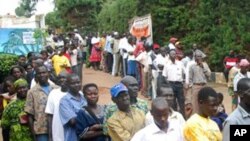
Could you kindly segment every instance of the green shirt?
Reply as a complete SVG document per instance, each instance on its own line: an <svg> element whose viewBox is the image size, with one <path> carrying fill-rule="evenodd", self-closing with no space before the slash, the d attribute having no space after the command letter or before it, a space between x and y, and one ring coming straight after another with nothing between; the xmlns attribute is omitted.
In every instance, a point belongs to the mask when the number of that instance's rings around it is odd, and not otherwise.
<svg viewBox="0 0 250 141"><path fill-rule="evenodd" d="M10 141L32 141L31 131L30 130L28 125L21 125L19 121L19 116L25 114L24 111L25 100L22 100L18 99L8 104L3 113L1 124L3 128L10 128Z"/></svg>

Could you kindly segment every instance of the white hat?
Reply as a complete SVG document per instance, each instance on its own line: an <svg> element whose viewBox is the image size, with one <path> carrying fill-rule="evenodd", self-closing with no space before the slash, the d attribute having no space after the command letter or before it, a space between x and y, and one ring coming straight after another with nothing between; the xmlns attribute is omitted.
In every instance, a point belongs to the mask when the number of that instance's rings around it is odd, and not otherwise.
<svg viewBox="0 0 250 141"><path fill-rule="evenodd" d="M99 39L94 37L91 41L92 44L95 44L100 42L100 40Z"/></svg>

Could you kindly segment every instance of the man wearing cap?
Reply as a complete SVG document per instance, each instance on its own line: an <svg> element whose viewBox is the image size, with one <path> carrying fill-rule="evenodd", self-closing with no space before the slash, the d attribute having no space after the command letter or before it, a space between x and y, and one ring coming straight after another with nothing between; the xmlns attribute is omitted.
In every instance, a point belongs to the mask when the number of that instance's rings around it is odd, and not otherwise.
<svg viewBox="0 0 250 141"><path fill-rule="evenodd" d="M193 111L194 113L198 112L198 104L197 97L198 93L202 87L203 88L206 85L209 78L211 74L211 71L209 67L206 62L203 62L203 59L202 52L201 52L197 50L195 53L195 63L192 63L192 66L191 64L187 73L189 73L189 81L188 83L191 88L192 86L192 92L191 99L193 107Z"/></svg>
<svg viewBox="0 0 250 141"><path fill-rule="evenodd" d="M159 54L160 56L160 48L159 44L154 43L153 46L153 52L150 53L152 54L149 54L148 62L149 66L149 82L151 82L152 91L152 95L149 96L153 99L156 97L157 77L158 77L157 64L156 59Z"/></svg>
<svg viewBox="0 0 250 141"><path fill-rule="evenodd" d="M125 85L127 87L129 96L130 96L130 103L131 107L136 108L139 110L143 111L145 115L148 111L148 105L146 101L139 98L136 97L138 97L139 87L137 80L134 77L130 76L125 76L121 81L121 83ZM117 105L114 103L112 103L106 107L105 112L105 119L103 120L107 121L118 109ZM104 129L103 129L105 134L107 134L107 123L104 123Z"/></svg>
<svg viewBox="0 0 250 141"><path fill-rule="evenodd" d="M250 78L250 72L248 72L249 68L249 63L247 59L242 59L240 62L239 67L240 65L240 70L235 76L233 82L234 93L236 94L235 99L235 104L238 105L238 99L237 92L238 94L237 86L238 82L243 78Z"/></svg>
<svg viewBox="0 0 250 141"><path fill-rule="evenodd" d="M107 122L108 128L108 132L110 136L113 141L130 141L134 134L138 131L144 127L145 115L143 112L135 108L130 107L130 98L126 86L121 83L119 83L111 88L110 92L112 97L113 102L117 105L118 109L108 120Z"/></svg>
<svg viewBox="0 0 250 141"><path fill-rule="evenodd" d="M171 37L169 41L170 42L168 46L170 50L172 49L176 49L175 44L178 40L177 38L173 37Z"/></svg>

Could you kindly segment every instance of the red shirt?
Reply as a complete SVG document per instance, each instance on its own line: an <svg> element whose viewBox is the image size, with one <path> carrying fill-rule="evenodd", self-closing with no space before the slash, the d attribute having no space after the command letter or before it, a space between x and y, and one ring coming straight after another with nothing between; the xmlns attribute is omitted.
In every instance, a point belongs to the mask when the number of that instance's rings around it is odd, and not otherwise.
<svg viewBox="0 0 250 141"><path fill-rule="evenodd" d="M143 42L138 42L140 43L137 43L136 47L133 54L134 54L135 58L136 57L145 50L143 44Z"/></svg>
<svg viewBox="0 0 250 141"><path fill-rule="evenodd" d="M226 66L227 69L231 69L234 65L235 66L238 61L238 58L225 57L224 62Z"/></svg>

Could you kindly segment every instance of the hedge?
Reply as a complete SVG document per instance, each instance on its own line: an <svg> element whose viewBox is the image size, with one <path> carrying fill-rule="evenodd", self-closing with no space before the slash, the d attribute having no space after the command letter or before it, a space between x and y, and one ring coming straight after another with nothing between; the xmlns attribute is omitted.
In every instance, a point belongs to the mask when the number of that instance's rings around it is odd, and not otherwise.
<svg viewBox="0 0 250 141"><path fill-rule="evenodd" d="M9 73L11 66L15 65L18 59L18 56L11 54L1 54L0 52L0 84Z"/></svg>

